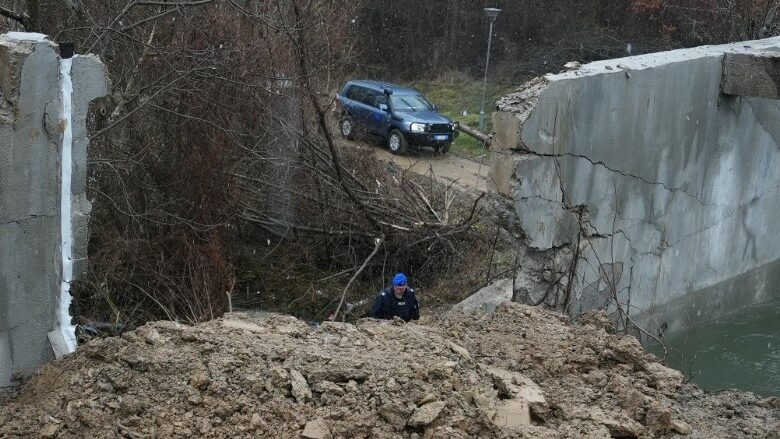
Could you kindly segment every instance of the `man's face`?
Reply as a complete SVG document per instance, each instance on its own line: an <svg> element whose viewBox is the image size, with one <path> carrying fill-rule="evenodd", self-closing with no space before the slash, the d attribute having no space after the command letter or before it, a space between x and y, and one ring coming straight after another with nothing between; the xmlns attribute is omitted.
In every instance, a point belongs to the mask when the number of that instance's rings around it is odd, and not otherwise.
<svg viewBox="0 0 780 439"><path fill-rule="evenodd" d="M394 292L397 297L401 297L404 293L406 290L407 286L405 285L397 285L395 286L394 287Z"/></svg>

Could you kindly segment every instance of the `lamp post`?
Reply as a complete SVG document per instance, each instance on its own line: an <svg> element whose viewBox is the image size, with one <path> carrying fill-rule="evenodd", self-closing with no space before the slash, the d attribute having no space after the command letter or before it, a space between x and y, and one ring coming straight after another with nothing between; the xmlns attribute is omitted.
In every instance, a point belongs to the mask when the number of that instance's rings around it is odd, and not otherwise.
<svg viewBox="0 0 780 439"><path fill-rule="evenodd" d="M490 56L490 49L492 40L493 26L498 15L501 11L501 9L495 8L485 8L484 10L490 22L488 44L487 49L485 73L484 78L483 91L480 114L479 129L484 132L484 117L485 113L484 109L485 105L486 93L487 78Z"/></svg>

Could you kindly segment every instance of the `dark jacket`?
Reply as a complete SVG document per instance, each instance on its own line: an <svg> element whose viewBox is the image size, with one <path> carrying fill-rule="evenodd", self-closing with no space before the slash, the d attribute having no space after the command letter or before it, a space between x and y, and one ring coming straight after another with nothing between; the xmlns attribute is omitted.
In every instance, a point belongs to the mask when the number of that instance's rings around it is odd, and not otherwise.
<svg viewBox="0 0 780 439"><path fill-rule="evenodd" d="M413 289L408 287L401 299L396 298L392 287L388 287L381 291L375 300L370 313L370 317L382 319L392 319L397 316L406 321L419 319L419 304L417 300Z"/></svg>

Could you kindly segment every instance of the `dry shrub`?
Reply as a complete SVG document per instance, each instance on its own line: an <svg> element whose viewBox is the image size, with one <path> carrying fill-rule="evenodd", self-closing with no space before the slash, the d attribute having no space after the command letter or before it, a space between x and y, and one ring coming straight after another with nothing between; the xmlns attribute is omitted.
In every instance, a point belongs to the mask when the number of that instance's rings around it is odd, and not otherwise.
<svg viewBox="0 0 780 439"><path fill-rule="evenodd" d="M650 13L655 12L663 5L663 0L635 0L631 3L631 7L634 12L641 13Z"/></svg>
<svg viewBox="0 0 780 439"><path fill-rule="evenodd" d="M370 260L347 294L347 302L352 304L371 299L398 270L409 275L414 286L422 290L428 304L439 304L472 291L483 282L493 232L482 233L491 226L477 223L482 211L478 200L439 181L432 175L421 176L377 159L370 149L350 145L338 147L343 173L347 175L362 206L357 206L333 180L331 167L309 163L289 191L295 205L295 219L272 218L265 212L249 207L241 215L242 219L258 229L248 228L246 241L263 242L263 246L253 246L241 256L236 293L241 305L289 312L306 319L322 319L333 312L347 281L372 251L379 236L385 236L377 255ZM351 313L353 319L364 313L369 303Z"/></svg>

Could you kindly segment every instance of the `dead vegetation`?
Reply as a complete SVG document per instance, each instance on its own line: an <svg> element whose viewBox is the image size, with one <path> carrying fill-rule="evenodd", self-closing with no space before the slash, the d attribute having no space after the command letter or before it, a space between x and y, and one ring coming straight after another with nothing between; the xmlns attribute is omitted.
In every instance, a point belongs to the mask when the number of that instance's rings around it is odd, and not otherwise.
<svg viewBox="0 0 780 439"><path fill-rule="evenodd" d="M418 284L456 297L514 263L493 264L492 238L497 235L492 220L477 225L480 205L431 180L419 180L342 149L328 129L331 92L352 74L370 72L372 76L425 76L445 66L481 71L482 43L472 36L483 23L481 11L467 2L413 4L387 13L377 2L357 2L352 9L335 0L229 1L86 1L14 0L0 7L2 29L47 32L53 41L74 41L79 53L96 53L106 63L113 85L109 99L95 103L92 119L88 193L94 207L91 222L89 276L75 287L75 314L83 320L136 324L160 318L192 322L213 318L228 308L231 297L244 297L282 310L319 290L325 294L311 304L323 308L305 315L321 315L335 297L357 299L378 288L391 270L408 270ZM622 53L628 40L640 51L691 40L693 31L682 24L691 15L707 25L696 28L707 41L762 35L775 29L777 2L630 2L618 6L608 1L567 4L556 2L505 9L497 32L496 59L505 59L503 77L549 70L573 58L587 60ZM408 35L437 34L423 47ZM734 17L728 30L717 19L725 14ZM342 287L366 263L347 291ZM369 260L378 239L382 244ZM322 277L334 285L319 285ZM507 59L528 59L518 64Z"/></svg>
<svg viewBox="0 0 780 439"><path fill-rule="evenodd" d="M478 203L433 180L418 180L375 162L371 156L343 148L330 131L329 90L341 81L355 54L348 36L351 13L333 0L306 2L287 0L276 2L201 1L197 2L87 1L69 5L51 2L18 2L16 11L27 11L27 18L14 25L48 33L53 41L73 40L79 52L97 53L107 65L113 85L109 98L95 103L89 123L91 139L87 196L92 200L89 275L75 286L73 314L82 322L107 322L130 327L159 318L195 323L220 315L249 288L274 309L288 308L307 292L323 288L314 281L314 272L338 281L325 290L323 309L304 308L297 313L314 318L335 298L372 283L370 295L390 270L407 270L420 285L444 275L463 260L463 249L480 236L472 229L479 215ZM355 284L345 291L341 272L356 275ZM263 273L263 285L252 284L253 277L241 278L242 273ZM358 270L380 240L382 244L363 270ZM268 268L297 259L281 273Z"/></svg>

